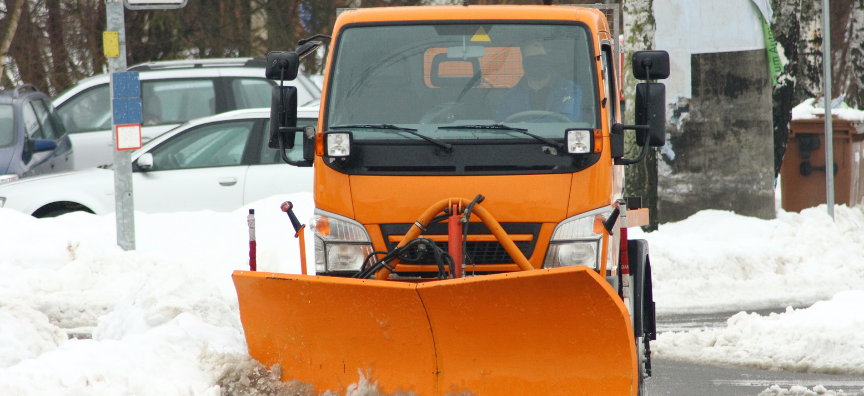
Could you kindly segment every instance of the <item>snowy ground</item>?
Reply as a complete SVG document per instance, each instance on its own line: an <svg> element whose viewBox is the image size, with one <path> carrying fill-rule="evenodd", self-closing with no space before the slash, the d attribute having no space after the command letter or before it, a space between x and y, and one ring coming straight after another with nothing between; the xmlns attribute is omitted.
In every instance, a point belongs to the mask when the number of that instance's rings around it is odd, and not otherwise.
<svg viewBox="0 0 864 396"><path fill-rule="evenodd" d="M854 289L864 290L864 214L861 209L837 206L835 210L836 223L827 215L825 205L797 213L779 212L773 221L735 215L731 212L710 210L700 212L683 221L661 225L659 231L646 234L637 229L630 232L630 239L645 239L649 242L654 284L654 295L659 313L714 312L783 307L787 306L806 307L817 301L829 299L838 291Z"/></svg>
<svg viewBox="0 0 864 396"><path fill-rule="evenodd" d="M230 271L248 268L248 240L246 217L249 207L256 208L259 270L299 273L298 248L286 215L277 209L280 202L292 199L302 220L311 217L312 201L310 193L269 198L231 213L203 212L136 216L137 251L125 252L114 246L114 217L75 213L52 219L38 220L10 210L0 209L0 320L0 394L5 395L190 395L255 394L268 389L279 394L305 393L300 383L292 389L280 388L277 373L270 373L247 356ZM662 335L654 346L660 355L681 359L774 368L830 372L862 373L864 365L864 292L837 292L864 289L864 214L859 209L838 207L836 225L824 213L824 207L799 213L780 213L777 220L759 220L716 211L701 212L682 222L663 225L658 233L630 235L650 240L658 309L661 313L721 311L792 305L798 309L767 317L739 314L730 319L728 328ZM358 377L360 387L347 392L352 395L369 394L374 385ZM770 395L805 394L777 388ZM93 339L75 339L76 335L91 335ZM811 302L828 300L808 308Z"/></svg>

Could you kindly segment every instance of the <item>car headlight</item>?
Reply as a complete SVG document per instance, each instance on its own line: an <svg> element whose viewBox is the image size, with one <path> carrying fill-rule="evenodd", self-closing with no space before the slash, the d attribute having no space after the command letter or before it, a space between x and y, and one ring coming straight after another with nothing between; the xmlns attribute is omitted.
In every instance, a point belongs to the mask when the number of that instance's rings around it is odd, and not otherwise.
<svg viewBox="0 0 864 396"><path fill-rule="evenodd" d="M558 224L551 237L543 267L547 268L566 267L578 265L583 265L597 269L601 260L603 229L596 226L597 216L602 216L603 219L608 218L612 210L611 208L600 208L567 219Z"/></svg>
<svg viewBox="0 0 864 396"><path fill-rule="evenodd" d="M359 271L365 258L373 251L371 240L365 228L360 223L348 218L316 209L312 224L314 234L316 273Z"/></svg>
<svg viewBox="0 0 864 396"><path fill-rule="evenodd" d="M0 184L8 182L15 181L19 179L19 176L16 174L7 174L3 175L0 175Z"/></svg>

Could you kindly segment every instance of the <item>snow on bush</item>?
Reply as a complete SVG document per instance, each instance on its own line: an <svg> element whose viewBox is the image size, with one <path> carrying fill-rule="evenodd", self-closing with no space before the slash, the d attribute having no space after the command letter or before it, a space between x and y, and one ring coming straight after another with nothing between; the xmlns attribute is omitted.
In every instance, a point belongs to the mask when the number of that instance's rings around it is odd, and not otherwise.
<svg viewBox="0 0 864 396"><path fill-rule="evenodd" d="M779 211L775 220L766 220L736 215L732 212L712 210L701 211L680 222L663 224L656 233L644 233L637 229L631 229L629 239L645 239L649 241L655 300L659 313L716 312L783 307L789 305L801 307L829 298L838 291L853 289L864 290L864 214L858 207L835 206L836 223L827 215L825 205L796 213Z"/></svg>
<svg viewBox="0 0 864 396"><path fill-rule="evenodd" d="M661 357L703 363L740 365L762 369L843 374L864 375L864 290L838 292L830 301L821 301L805 309L787 308L785 313L763 316L753 313L740 312L728 319L726 328L694 330L683 332L659 334L656 341L652 342L652 351Z"/></svg>

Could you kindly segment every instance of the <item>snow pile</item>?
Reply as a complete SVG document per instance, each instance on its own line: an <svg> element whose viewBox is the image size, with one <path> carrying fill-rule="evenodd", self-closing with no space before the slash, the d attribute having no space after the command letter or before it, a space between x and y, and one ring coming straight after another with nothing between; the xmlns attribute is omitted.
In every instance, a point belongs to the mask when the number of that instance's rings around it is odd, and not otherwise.
<svg viewBox="0 0 864 396"><path fill-rule="evenodd" d="M814 98L809 98L792 109L792 120L800 120L824 118L825 111L823 106L817 106ZM831 110L832 116L841 119L856 122L864 122L864 111L846 107L848 108L832 108Z"/></svg>
<svg viewBox="0 0 864 396"><path fill-rule="evenodd" d="M313 207L312 193L268 198L230 213L136 214L137 251L124 252L115 245L114 215L100 216L78 213L40 220L0 207L0 310L0 395L62 394L149 395L316 395L309 385L294 380L283 385L279 368L267 368L247 356L231 271L248 268L248 208L255 208L259 270L288 273L299 273L299 249L287 216L278 209L282 200L294 201L299 219L310 219ZM656 301L661 312L688 310L716 311L814 302L846 289L864 289L864 232L864 216L858 208L837 207L837 224L830 222L823 207L798 213L780 212L777 220L764 221L717 211L701 212L682 222L663 225L658 233L643 234L633 229L631 236L650 240ZM849 328L863 328L860 294L839 294L835 300L803 310L762 318L741 314L734 317L728 333L662 334L655 348L667 356L721 355L727 352L748 364L770 364L804 370L843 371L853 362L862 368L861 338ZM803 346L786 352L754 347L763 336L778 339L785 333L787 345L799 341ZM344 391L350 396L379 395L376 382L360 374L357 384ZM812 351L821 355L804 368L795 355ZM312 263L312 238L307 238L307 262ZM835 307L829 316L821 307ZM727 347L726 352L712 352L714 348Z"/></svg>
<svg viewBox="0 0 864 396"><path fill-rule="evenodd" d="M37 357L43 353L54 349L68 340L67 335L57 327L49 323L48 319L45 315L26 306L14 303L8 304L0 303L0 344L0 368L10 367L23 360Z"/></svg>
<svg viewBox="0 0 864 396"><path fill-rule="evenodd" d="M842 396L846 395L853 396L841 390L837 392L831 390L827 390L824 386L820 385L815 386L810 390L802 386L793 386L788 389L781 388L780 386L775 385L758 394L758 396ZM864 389L862 392L856 393L854 395L864 395Z"/></svg>
<svg viewBox="0 0 864 396"><path fill-rule="evenodd" d="M659 334L651 349L660 357L704 363L741 365L762 369L839 374L864 375L864 307L864 290L838 292L830 301L821 301L806 309L787 308L785 313L763 316L741 312L728 319L726 328L695 330L684 332Z"/></svg>
<svg viewBox="0 0 864 396"><path fill-rule="evenodd" d="M736 215L732 212L709 210L700 212L683 221L661 225L658 232L644 233L637 229L630 229L630 239L645 239L649 241L655 299L658 313L716 312L783 307L789 305L801 307L829 298L839 291L853 289L864 289L864 214L861 209L835 206L836 223L827 215L825 204L799 213L778 212L776 220L764 220Z"/></svg>
<svg viewBox="0 0 864 396"><path fill-rule="evenodd" d="M74 213L51 219L38 220L8 209L0 209L0 243L0 330L0 395L62 394L219 395L224 387L236 394L260 394L260 390L285 388L268 370L247 356L231 274L234 269L248 269L248 208L256 208L258 267L267 271L299 273L298 248L287 216L278 209L283 200L295 202L300 219L311 218L313 205L310 193L266 199L230 213L205 212L149 215L136 213L137 251L125 252L115 246L114 217ZM68 334L92 334L93 339L67 339Z"/></svg>

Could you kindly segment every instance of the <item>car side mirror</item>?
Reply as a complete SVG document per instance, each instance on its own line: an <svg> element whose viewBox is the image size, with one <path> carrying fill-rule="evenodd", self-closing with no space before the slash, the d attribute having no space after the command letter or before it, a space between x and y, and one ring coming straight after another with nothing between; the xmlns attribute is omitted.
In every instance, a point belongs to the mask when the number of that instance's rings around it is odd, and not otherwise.
<svg viewBox="0 0 864 396"><path fill-rule="evenodd" d="M48 139L36 139L30 141L32 152L38 152L51 151L57 148L57 145L55 141Z"/></svg>
<svg viewBox="0 0 864 396"><path fill-rule="evenodd" d="M137 168L143 171L148 171L152 169L153 165L153 155L149 152L140 156L136 161Z"/></svg>

